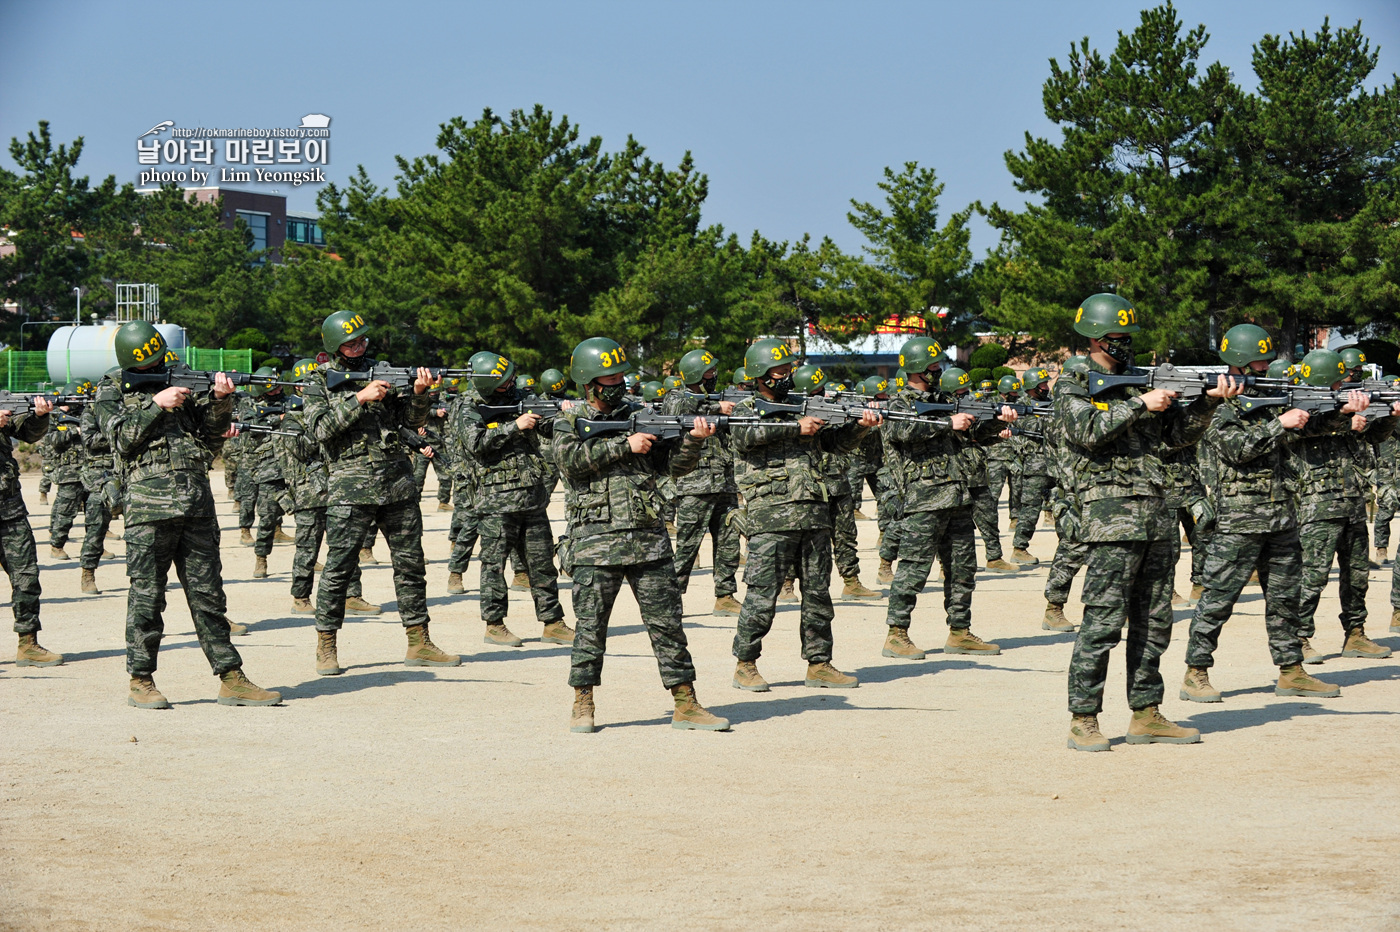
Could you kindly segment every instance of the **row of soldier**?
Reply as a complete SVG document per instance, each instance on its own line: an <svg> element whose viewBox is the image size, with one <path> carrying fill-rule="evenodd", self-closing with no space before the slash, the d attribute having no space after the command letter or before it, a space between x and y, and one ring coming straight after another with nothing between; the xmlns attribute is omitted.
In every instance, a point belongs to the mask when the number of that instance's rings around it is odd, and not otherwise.
<svg viewBox="0 0 1400 932"><path fill-rule="evenodd" d="M573 645L574 730L591 731L610 609L624 578L636 593L666 684L676 694L675 726L719 730L728 724L700 707L680 619L680 599L705 532L714 538L716 614L737 615L735 687L767 691L756 664L778 599L801 593L802 648L810 687L851 688L857 679L832 667L830 576L833 543L847 598L879 598L858 581L851 479L874 482L881 523L881 581L891 582L884 656L922 660L908 633L915 603L937 557L943 567L948 653L995 654L999 649L970 633L976 562L972 529L982 532L989 569L1015 570L1002 560L987 459L1007 449L1021 476L1013 561L1035 563L1026 548L1043 505L1051 507L1061 539L1047 588L1046 629L1074 630L1062 611L1074 571L1086 564L1085 615L1070 672L1071 748L1106 749L1097 724L1108 650L1129 627L1129 742L1200 740L1161 715L1160 655L1170 635L1172 574L1179 555L1178 514L1186 516L1201 585L1182 699L1219 701L1206 673L1220 627L1238 595L1233 576L1258 566L1282 695L1337 695L1294 663L1322 659L1309 640L1320 583L1294 595L1278 553L1297 540L1297 482L1279 477L1264 499L1276 511L1261 532L1231 513L1238 464L1208 440L1227 421L1246 379L1153 387L1153 372L1105 380L1128 367L1137 311L1116 295L1095 295L1080 309L1075 327L1090 340L1090 354L1068 364L1050 409L1048 371L1032 369L1020 385L981 407L966 372L948 367L933 339L910 339L900 353L905 386L890 401L881 379L865 385L864 404L812 406L829 389L816 366L797 366L783 340L756 341L735 381L752 383L753 393L719 393L717 362L703 349L682 357L680 383L661 399L656 418L628 402L626 351L606 337L583 341L570 362L582 403L533 403L504 357L478 352L465 372L390 369L367 358L366 321L346 311L330 316L322 329L330 364L299 363L288 386L270 370L245 377L252 395L234 423L231 380L218 374L193 393L172 373L155 330L130 323L117 338L130 369L104 379L91 412L97 433L114 446L126 491L129 558L128 662L133 705L165 707L153 681L167 568L213 570L208 592L187 590L201 643L224 682L220 702L268 705L281 697L248 684L227 635L207 469L222 443L238 437L237 473L256 468L257 481L240 492L240 524L249 538L255 509L260 514L255 575L262 575L283 509L297 518L294 611L316 614L318 674L339 674L338 635L346 611L376 611L358 591L359 560L378 532L387 539L411 665L456 665L429 637L418 496L429 460L444 451L458 464L445 485L458 484L449 590L457 591L476 536L481 538L481 612L489 644L521 644L505 626L507 554L524 569L545 640ZM1394 419L1365 416L1360 394L1313 422L1297 409L1246 425L1278 438L1277 471L1295 476L1298 459L1341 476L1320 498L1349 500L1356 442L1388 438ZM1390 653L1364 636L1365 520L1358 585L1352 521L1331 537L1334 508L1319 519L1302 496L1305 525L1332 522L1303 536L1309 558L1342 552L1344 654L1381 657ZM564 623L546 504L562 473L569 531L557 546L559 565L572 576L578 636ZM142 550L131 532L133 500L141 523L192 522L213 547ZM1234 329L1221 348L1233 374L1261 377L1273 355L1265 333ZM451 403L436 407L431 389L445 376L466 379ZM735 600L740 534L749 539L746 598ZM659 486L672 481L677 540L673 553ZM315 558L324 535L328 552L315 607L309 601ZM562 396L565 378L546 372L545 395ZM1204 486L1192 465L1203 433L1206 471ZM186 465L178 433L204 452ZM1312 354L1303 369L1330 372L1331 362ZM1302 454L1282 454L1297 430ZM152 586L137 584L151 557ZM274 456L249 454L269 442ZM442 437L427 429L435 411ZM867 469L851 476L850 456Z"/></svg>

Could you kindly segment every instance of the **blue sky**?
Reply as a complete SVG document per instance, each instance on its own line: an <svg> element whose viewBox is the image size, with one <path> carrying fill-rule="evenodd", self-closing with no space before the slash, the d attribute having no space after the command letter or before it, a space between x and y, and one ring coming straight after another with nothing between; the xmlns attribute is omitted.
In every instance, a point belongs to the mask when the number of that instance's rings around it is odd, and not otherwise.
<svg viewBox="0 0 1400 932"><path fill-rule="evenodd" d="M1049 133L1039 97L1051 56L1061 59L1082 35L1104 51L1137 23L1140 5L1120 2L715 3L304 3L76 2L72 0L0 0L0 136L20 136L48 118L59 141L85 136L84 173L136 182L135 137L163 119L181 126L294 126L304 113L333 116L329 178L340 181L362 163L379 184L392 183L395 156L431 152L440 121L541 103L617 149L630 133L668 165L689 149L712 183L704 217L746 237L756 228L772 239L830 235L846 250L861 245L846 219L850 199L875 200L882 167L912 160L935 167L945 183L944 214L975 200L1019 203L1001 154L1021 146L1024 132ZM1264 33L1313 32L1329 14L1334 26L1362 23L1382 54L1373 85L1400 71L1400 4L1393 0L1280 0L1254 4L1187 1L1177 7L1188 27L1204 21L1211 35L1205 58L1226 63L1250 86L1250 48ZM314 188L282 186L292 208L314 208ZM978 254L994 241L980 225L973 238Z"/></svg>

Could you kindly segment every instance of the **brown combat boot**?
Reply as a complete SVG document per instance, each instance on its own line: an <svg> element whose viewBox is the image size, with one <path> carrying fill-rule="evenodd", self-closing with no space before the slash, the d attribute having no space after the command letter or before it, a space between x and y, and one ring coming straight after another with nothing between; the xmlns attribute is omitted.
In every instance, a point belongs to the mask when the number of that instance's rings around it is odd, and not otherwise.
<svg viewBox="0 0 1400 932"><path fill-rule="evenodd" d="M1199 743L1201 739L1199 730L1180 726L1165 718L1160 712L1158 706L1149 706L1133 712L1125 740L1129 744L1165 743L1174 744L1184 744Z"/></svg>
<svg viewBox="0 0 1400 932"><path fill-rule="evenodd" d="M1110 742L1100 731L1096 714L1073 714L1071 727L1067 744L1068 749L1093 752L1110 751Z"/></svg>
<svg viewBox="0 0 1400 932"><path fill-rule="evenodd" d="M503 622L487 623L484 639L484 643L500 646L515 647L523 646L523 640L510 631Z"/></svg>
<svg viewBox="0 0 1400 932"><path fill-rule="evenodd" d="M151 675L132 675L130 682L128 700L130 706L143 709L171 709L170 703L156 687Z"/></svg>
<svg viewBox="0 0 1400 932"><path fill-rule="evenodd" d="M1181 595L1174 589L1172 589L1171 604L1174 606L1185 606L1189 603L1189 599Z"/></svg>
<svg viewBox="0 0 1400 932"><path fill-rule="evenodd" d="M1388 548L1384 547L1377 547L1375 551L1375 564L1379 565L1383 565L1389 562L1388 553Z"/></svg>
<svg viewBox="0 0 1400 932"><path fill-rule="evenodd" d="M240 529L240 541L241 545L250 547L254 545L254 539L251 532L251 528L245 527Z"/></svg>
<svg viewBox="0 0 1400 932"><path fill-rule="evenodd" d="M1071 632L1075 631L1075 625L1064 615L1064 604L1048 602L1042 621L1042 630L1058 632Z"/></svg>
<svg viewBox="0 0 1400 932"><path fill-rule="evenodd" d="M95 570L84 568L81 573L80 591L84 594L93 595L100 595L101 593L97 586L95 579Z"/></svg>
<svg viewBox="0 0 1400 932"><path fill-rule="evenodd" d="M747 555L746 551L742 551L739 558L737 566L747 566Z"/></svg>
<svg viewBox="0 0 1400 932"><path fill-rule="evenodd" d="M101 559L106 560L110 560L115 559L117 555L113 552L109 550L104 548L104 549L101 555Z"/></svg>
<svg viewBox="0 0 1400 932"><path fill-rule="evenodd" d="M41 505L49 505L49 497L47 493L41 492L39 500Z"/></svg>
<svg viewBox="0 0 1400 932"><path fill-rule="evenodd" d="M360 564L365 565L375 565L379 563L373 552L372 548L367 547L360 550L358 559Z"/></svg>
<svg viewBox="0 0 1400 932"><path fill-rule="evenodd" d="M1193 584L1190 595L1189 604L1193 607L1198 604L1203 596L1203 584Z"/></svg>
<svg viewBox="0 0 1400 932"><path fill-rule="evenodd" d="M997 644L983 641L965 628L951 628L943 651L948 654L967 654L1000 655L1000 648Z"/></svg>
<svg viewBox="0 0 1400 932"><path fill-rule="evenodd" d="M1390 657L1392 653L1391 649L1375 642L1365 635L1364 626L1357 626L1346 633L1341 657L1348 658L1383 659Z"/></svg>
<svg viewBox="0 0 1400 932"><path fill-rule="evenodd" d="M286 534L279 526L275 531L273 538L273 544L295 544L295 538Z"/></svg>
<svg viewBox="0 0 1400 932"><path fill-rule="evenodd" d="M1223 701L1221 693L1211 685L1208 675L1208 669L1204 667L1188 667L1178 697L1183 700L1206 703L1218 703Z"/></svg>
<svg viewBox="0 0 1400 932"><path fill-rule="evenodd" d="M244 636L248 634L248 626L226 619L230 629L230 636Z"/></svg>
<svg viewBox="0 0 1400 932"><path fill-rule="evenodd" d="M1303 657L1303 663L1313 665L1319 665L1325 663L1325 656L1310 644L1310 638L1299 638Z"/></svg>
<svg viewBox="0 0 1400 932"><path fill-rule="evenodd" d="M855 520L870 520L868 516L864 515L860 509L855 509L853 512L853 516Z"/></svg>
<svg viewBox="0 0 1400 932"><path fill-rule="evenodd" d="M888 629L887 638L882 650L882 656L890 658L914 660L920 660L925 659L926 653L914 645L908 634L908 629L904 627L890 626Z"/></svg>
<svg viewBox="0 0 1400 932"><path fill-rule="evenodd" d="M741 614L742 606L731 594L716 598L712 614L716 616L720 616L737 617Z"/></svg>
<svg viewBox="0 0 1400 932"><path fill-rule="evenodd" d="M1400 633L1400 609L1393 609L1389 629L1390 633Z"/></svg>
<svg viewBox="0 0 1400 932"><path fill-rule="evenodd" d="M317 676L333 676L340 675L344 669L338 664L337 643L337 631L317 631L317 645L315 657L315 665Z"/></svg>
<svg viewBox="0 0 1400 932"><path fill-rule="evenodd" d="M894 578L894 569L891 561L882 558L877 572L877 583L882 584L889 584L893 582Z"/></svg>
<svg viewBox="0 0 1400 932"><path fill-rule="evenodd" d="M303 598L293 598L292 613L297 614L314 614L315 610L314 606L309 599Z"/></svg>
<svg viewBox="0 0 1400 932"><path fill-rule="evenodd" d="M268 578L267 558L264 556L257 556L255 559L255 565L253 570L252 577L256 579L264 578Z"/></svg>
<svg viewBox="0 0 1400 932"><path fill-rule="evenodd" d="M55 559L66 560L70 559L64 548L62 547L51 545L50 548L49 555L51 559Z"/></svg>
<svg viewBox="0 0 1400 932"><path fill-rule="evenodd" d="M1296 696L1312 698L1333 698L1341 695L1339 686L1321 681L1304 672L1301 665L1296 664L1280 667L1280 674L1275 690L1276 696Z"/></svg>
<svg viewBox="0 0 1400 932"><path fill-rule="evenodd" d="M1011 559L1012 563L1023 565L1038 565L1040 561L1026 550L1022 548L1013 548Z"/></svg>
<svg viewBox="0 0 1400 932"><path fill-rule="evenodd" d="M405 666L459 666L461 662L460 656L446 653L433 644L429 636L428 623L405 627L407 646Z"/></svg>
<svg viewBox="0 0 1400 932"><path fill-rule="evenodd" d="M1260 581L1259 576L1257 569L1252 572L1247 584L1260 585Z"/></svg>
<svg viewBox="0 0 1400 932"><path fill-rule="evenodd" d="M541 642L565 645L572 645L574 641L576 632L563 621L559 620L544 625L541 637Z"/></svg>
<svg viewBox="0 0 1400 932"><path fill-rule="evenodd" d="M790 578L785 580L778 595L778 601L785 602L793 602L800 601L799 597L795 592L794 586L795 580Z"/></svg>
<svg viewBox="0 0 1400 932"><path fill-rule="evenodd" d="M323 562L317 561L314 565L314 572L322 572L325 568Z"/></svg>
<svg viewBox="0 0 1400 932"><path fill-rule="evenodd" d="M770 686L757 670L756 663L751 661L738 661L734 675L732 685L736 688L747 691L762 692L770 691Z"/></svg>
<svg viewBox="0 0 1400 932"><path fill-rule="evenodd" d="M1017 567L1001 558L988 561L985 568L990 571L997 572L1017 572Z"/></svg>
<svg viewBox="0 0 1400 932"><path fill-rule="evenodd" d="M593 695L593 687L575 687L575 698L571 714L570 731L574 733L593 733L597 731L594 721L595 710Z"/></svg>
<svg viewBox="0 0 1400 932"><path fill-rule="evenodd" d="M529 577L527 572L523 571L517 571L514 575L510 584L510 588L518 590L527 590L531 588Z"/></svg>
<svg viewBox="0 0 1400 932"><path fill-rule="evenodd" d="M858 677L840 672L830 662L810 663L805 678L805 686L813 688L837 688L842 689L857 688L859 684Z"/></svg>
<svg viewBox="0 0 1400 932"><path fill-rule="evenodd" d="M19 634L16 665L22 667L45 667L61 665L65 662L63 655L49 651L38 644L36 633Z"/></svg>
<svg viewBox="0 0 1400 932"><path fill-rule="evenodd" d="M1008 524L1008 531L1014 531L1017 527L1019 522L1017 517L1010 517Z"/></svg>
<svg viewBox="0 0 1400 932"><path fill-rule="evenodd" d="M692 683L677 685L671 689L675 702L672 724L673 729L692 730L725 731L731 730L729 720L714 715L705 709L698 701Z"/></svg>
<svg viewBox="0 0 1400 932"><path fill-rule="evenodd" d="M272 706L281 704L282 697L280 693L263 689L250 682L240 669L234 669L221 675L221 686L217 700L218 704L236 706Z"/></svg>
<svg viewBox="0 0 1400 932"><path fill-rule="evenodd" d="M449 574L447 585L447 592L450 594L460 594L465 592L462 573L453 572Z"/></svg>
<svg viewBox="0 0 1400 932"><path fill-rule="evenodd" d="M866 600L874 600L882 597L881 593L866 588L861 582L858 576L844 578L844 585L841 598L845 599Z"/></svg>
<svg viewBox="0 0 1400 932"><path fill-rule="evenodd" d="M440 502L438 504L437 511L442 512L451 512L454 510L454 506L448 502Z"/></svg>
<svg viewBox="0 0 1400 932"><path fill-rule="evenodd" d="M351 596L346 599L345 604L345 612L350 614L361 615L378 615L382 613L382 608L379 604L369 603L360 596Z"/></svg>

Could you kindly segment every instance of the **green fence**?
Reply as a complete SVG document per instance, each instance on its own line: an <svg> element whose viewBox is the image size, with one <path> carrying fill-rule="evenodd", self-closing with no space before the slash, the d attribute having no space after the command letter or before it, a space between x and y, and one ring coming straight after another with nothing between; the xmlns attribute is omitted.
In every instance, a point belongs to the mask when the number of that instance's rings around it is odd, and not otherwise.
<svg viewBox="0 0 1400 932"><path fill-rule="evenodd" d="M47 368L47 352L8 350L0 353L0 382L7 391L18 392L37 392L45 390L52 385ZM202 349L189 347L176 352L192 369L203 370L252 372L253 350Z"/></svg>

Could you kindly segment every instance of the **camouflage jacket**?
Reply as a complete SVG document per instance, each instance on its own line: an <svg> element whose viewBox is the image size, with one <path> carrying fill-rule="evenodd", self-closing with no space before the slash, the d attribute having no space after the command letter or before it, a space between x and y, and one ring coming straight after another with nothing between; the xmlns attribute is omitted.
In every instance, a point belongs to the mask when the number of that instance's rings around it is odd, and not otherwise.
<svg viewBox="0 0 1400 932"><path fill-rule="evenodd" d="M703 442L702 454L695 470L675 480L676 492L680 495L703 495L736 492L733 457L727 435L719 432ZM666 393L660 410L667 415L691 414L720 415L719 405L687 397L685 390L681 389Z"/></svg>
<svg viewBox="0 0 1400 932"><path fill-rule="evenodd" d="M157 406L151 393L122 391L120 383L108 376L97 388L96 416L102 432L115 451L125 483L124 522L129 526L183 517L214 517L215 510L208 474L213 455L219 451L232 418L233 396L216 400L212 392L192 393L181 407L168 411Z"/></svg>
<svg viewBox="0 0 1400 932"><path fill-rule="evenodd" d="M1161 457L1168 481L1164 489L1164 505L1169 510L1185 506L1203 496L1204 492L1197 462L1197 446L1193 444L1179 449L1170 449L1163 451Z"/></svg>
<svg viewBox="0 0 1400 932"><path fill-rule="evenodd" d="M13 454L15 441L36 443L45 436L49 425L49 415L40 416L28 413L20 413L11 416L8 423L0 429L0 437L4 438L0 445L0 514L0 520L14 520L25 517L28 513L20 494L20 467Z"/></svg>
<svg viewBox="0 0 1400 932"><path fill-rule="evenodd" d="M1079 477L1078 491L1081 525L1078 538L1086 543L1167 539L1175 535L1176 512L1167 513L1164 496L1171 481L1160 458L1163 453L1193 444L1206 429L1220 400L1204 394L1190 405L1175 404L1160 413L1149 412L1139 397L1145 392L1135 387L1116 387L1093 397L1089 395L1087 373L1065 372L1058 379L1053 393L1056 418L1062 423L1065 440L1066 468ZM1102 372L1108 372L1091 359L1089 365Z"/></svg>
<svg viewBox="0 0 1400 932"><path fill-rule="evenodd" d="M114 472L114 458L111 444L101 430L95 404L87 404L81 414L79 432L84 446L85 458L82 470L82 480L86 493L100 492Z"/></svg>
<svg viewBox="0 0 1400 932"><path fill-rule="evenodd" d="M1383 440L1393 434L1395 418L1385 417L1368 423L1366 431L1359 433L1350 428L1350 415L1338 414L1322 418L1318 430L1308 430L1291 448L1297 480L1298 523L1326 520L1366 521L1366 500L1370 493L1369 474L1360 467L1361 449L1370 450L1367 439Z"/></svg>
<svg viewBox="0 0 1400 932"><path fill-rule="evenodd" d="M736 485L743 496L746 520L752 534L826 528L831 528L828 490L824 476L826 454L847 454L853 452L870 429L853 421L836 428L824 427L811 436L802 436L789 414L769 419L762 424L731 426L730 443L735 456L734 465ZM735 417L756 417L754 398L740 401L734 410Z"/></svg>
<svg viewBox="0 0 1400 932"><path fill-rule="evenodd" d="M247 466L255 471L255 478L258 483L276 483L284 481L281 459L276 455L274 440L280 439L276 435L252 432L240 434L245 442L245 449L250 455L246 458ZM239 412L239 419L247 423L282 430L283 416L263 411L264 405L279 405L285 400L280 396L264 396L260 399L250 399L244 410Z"/></svg>
<svg viewBox="0 0 1400 932"><path fill-rule="evenodd" d="M572 562L576 565L628 565L672 559L672 551L660 505L657 480L660 475L682 476L694 469L701 456L702 443L687 434L678 442L655 442L648 454L633 454L626 435L607 435L585 440L576 435L575 422L581 417L602 417L592 405L579 405L557 416L552 444L553 455L565 484L566 513L572 545ZM630 415L636 406L624 406L614 413L621 418Z"/></svg>
<svg viewBox="0 0 1400 932"><path fill-rule="evenodd" d="M322 445L330 474L327 505L379 505L417 499L418 491L406 445L398 432L404 427L414 431L425 424L429 401L427 393L415 394L411 389L401 394L392 388L383 401L361 405L352 387L331 392L326 389L326 374L330 371L348 371L344 361L338 356L308 375L304 381L302 421L315 439ZM363 356L361 365L372 368L376 361Z"/></svg>
<svg viewBox="0 0 1400 932"><path fill-rule="evenodd" d="M86 459L86 453L81 438L79 426L69 423L58 423L56 417L49 417L50 440L47 454L53 458L52 481L56 483L81 483L81 471ZM55 414L63 414L56 409Z"/></svg>
<svg viewBox="0 0 1400 932"><path fill-rule="evenodd" d="M883 465L883 441L880 433L873 431L866 434L855 451L847 459L847 475L853 483L866 476L877 474Z"/></svg>
<svg viewBox="0 0 1400 932"><path fill-rule="evenodd" d="M884 462L900 497L904 514L959 508L971 503L970 487L987 484L985 455L977 441L994 437L1006 425L999 421L977 422L969 431L955 431L942 419L888 419L881 430L884 447ZM907 385L891 401L889 410L911 412L915 401L946 401L939 393L923 393Z"/></svg>
<svg viewBox="0 0 1400 932"><path fill-rule="evenodd" d="M477 508L487 514L528 512L545 508L548 502L546 455L553 434L554 420L541 418L532 430L520 430L514 418L486 423L476 407L482 397L472 388L470 400L452 408L452 432L465 456L461 463L462 468L473 473Z"/></svg>
<svg viewBox="0 0 1400 932"><path fill-rule="evenodd" d="M283 420L279 429L293 433L297 436L273 435L268 445L278 459L282 476L296 511L326 507L329 484L329 472L321 447L307 431L301 413L292 411Z"/></svg>
<svg viewBox="0 0 1400 932"><path fill-rule="evenodd" d="M46 430L43 436L34 443L35 452L39 455L41 463L41 471L43 475L50 478L53 470L55 457L51 451L52 433Z"/></svg>
<svg viewBox="0 0 1400 932"><path fill-rule="evenodd" d="M1374 478L1374 483L1379 490L1400 488L1400 441L1391 436L1375 445L1376 467Z"/></svg>
<svg viewBox="0 0 1400 932"><path fill-rule="evenodd" d="M443 440L448 450L454 484L455 507L474 513L478 511L478 488L476 480L476 470L470 465L470 458L462 445L462 436L455 426L458 422L460 407L473 404L473 398L480 397L468 386L449 400ZM552 466L552 454L546 457Z"/></svg>

